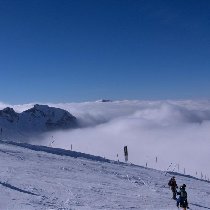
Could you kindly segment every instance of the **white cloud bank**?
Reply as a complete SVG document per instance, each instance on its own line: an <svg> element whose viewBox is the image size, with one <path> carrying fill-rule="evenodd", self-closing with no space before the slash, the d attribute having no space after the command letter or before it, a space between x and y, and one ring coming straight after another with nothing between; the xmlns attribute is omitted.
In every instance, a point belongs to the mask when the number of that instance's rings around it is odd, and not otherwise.
<svg viewBox="0 0 210 210"><path fill-rule="evenodd" d="M194 176L198 173L197 177L200 177L201 172L210 178L210 170L209 166L210 156L210 101L119 101L105 103L95 102L60 104L49 104L49 105L65 109L77 117L83 127L79 129L72 130L64 132L55 132L45 136L44 140L40 143L48 145L54 140L53 147L59 147L69 149L73 146L73 150L107 157L116 160L118 153L120 161L124 161L123 152L124 145L128 145L129 161L143 166L147 163L149 167L153 167L159 169L166 169L170 163L179 164L179 170L182 174L185 168L186 173ZM34 105L29 103L28 105L17 105L12 107L17 111L22 111ZM158 157L158 163L154 162L156 157ZM176 172L178 169L176 166Z"/></svg>

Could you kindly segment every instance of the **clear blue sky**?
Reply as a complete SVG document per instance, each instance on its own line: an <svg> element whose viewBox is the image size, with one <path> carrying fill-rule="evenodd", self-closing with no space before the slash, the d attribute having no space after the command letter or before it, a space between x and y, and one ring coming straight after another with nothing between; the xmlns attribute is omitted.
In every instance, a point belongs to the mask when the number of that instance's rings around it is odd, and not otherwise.
<svg viewBox="0 0 210 210"><path fill-rule="evenodd" d="M44 102L65 102L94 100L102 98L119 99L189 99L210 98L210 0L204 0L68 0L0 0L0 101L11 103L23 103L35 101Z"/></svg>

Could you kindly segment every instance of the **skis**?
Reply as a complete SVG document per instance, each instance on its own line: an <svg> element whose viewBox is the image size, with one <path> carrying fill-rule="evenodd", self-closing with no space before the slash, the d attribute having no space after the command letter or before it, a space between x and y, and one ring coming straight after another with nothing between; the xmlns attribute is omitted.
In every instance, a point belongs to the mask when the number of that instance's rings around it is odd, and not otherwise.
<svg viewBox="0 0 210 210"><path fill-rule="evenodd" d="M172 170L173 163L170 163L170 164L167 169L165 175L166 176L169 171L169 169L172 169L171 172L174 172L176 168L178 165L179 164L175 164Z"/></svg>
<svg viewBox="0 0 210 210"><path fill-rule="evenodd" d="M173 170L170 172L174 172L178 164L175 164Z"/></svg>
<svg viewBox="0 0 210 210"><path fill-rule="evenodd" d="M166 176L169 170L172 165L172 163L170 163L170 164L166 170L165 176Z"/></svg>
<svg viewBox="0 0 210 210"><path fill-rule="evenodd" d="M192 209L188 207L189 208L185 207L181 207L177 206L178 209L184 210L191 209L192 210Z"/></svg>
<svg viewBox="0 0 210 210"><path fill-rule="evenodd" d="M183 210L187 210L187 208L179 207L181 208L178 207L176 208L180 209L180 208ZM190 209L189 207L188 209Z"/></svg>

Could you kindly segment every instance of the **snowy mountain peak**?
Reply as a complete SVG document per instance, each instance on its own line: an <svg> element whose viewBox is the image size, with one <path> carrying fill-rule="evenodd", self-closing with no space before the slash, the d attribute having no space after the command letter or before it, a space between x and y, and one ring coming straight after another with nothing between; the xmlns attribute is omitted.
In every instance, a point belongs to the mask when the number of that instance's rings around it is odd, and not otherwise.
<svg viewBox="0 0 210 210"><path fill-rule="evenodd" d="M9 113L15 113L14 109L9 107L7 107L2 110L0 112Z"/></svg>
<svg viewBox="0 0 210 210"><path fill-rule="evenodd" d="M15 112L13 108L8 107L4 108L6 109L0 110L0 118L4 120L6 120L10 122L13 122L18 120L18 113Z"/></svg>
<svg viewBox="0 0 210 210"><path fill-rule="evenodd" d="M77 119L71 114L67 111L59 108L51 107L47 105L42 105L36 104L32 108L22 112L23 113L16 113L13 109L8 107L0 111L0 127L3 129L2 136L8 138L20 136L20 134L24 136L29 136L32 134L39 134L43 132L52 131L50 130L67 129L74 128L78 126Z"/></svg>
<svg viewBox="0 0 210 210"><path fill-rule="evenodd" d="M45 129L65 129L69 128L76 127L77 123L76 121L76 117L75 117L65 110L59 108L51 107L47 106L49 105L43 105L35 104L34 107L21 113L21 119L22 117L24 121L28 121L38 122L35 124L44 124L45 126L44 130Z"/></svg>
<svg viewBox="0 0 210 210"><path fill-rule="evenodd" d="M101 103L108 102L114 102L112 100L108 99L101 99L96 101L97 102L103 102Z"/></svg>
<svg viewBox="0 0 210 210"><path fill-rule="evenodd" d="M35 103L34 108L39 109L49 109L49 106L48 105L44 105L36 104Z"/></svg>

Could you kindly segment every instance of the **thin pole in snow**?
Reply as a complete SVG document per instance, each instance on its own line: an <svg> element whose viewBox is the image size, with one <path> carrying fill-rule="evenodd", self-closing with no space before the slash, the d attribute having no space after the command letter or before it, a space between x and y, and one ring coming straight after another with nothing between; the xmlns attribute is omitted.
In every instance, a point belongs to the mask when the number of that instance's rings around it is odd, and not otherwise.
<svg viewBox="0 0 210 210"><path fill-rule="evenodd" d="M128 147L126 146L124 146L124 150L125 162L129 161L128 160Z"/></svg>

